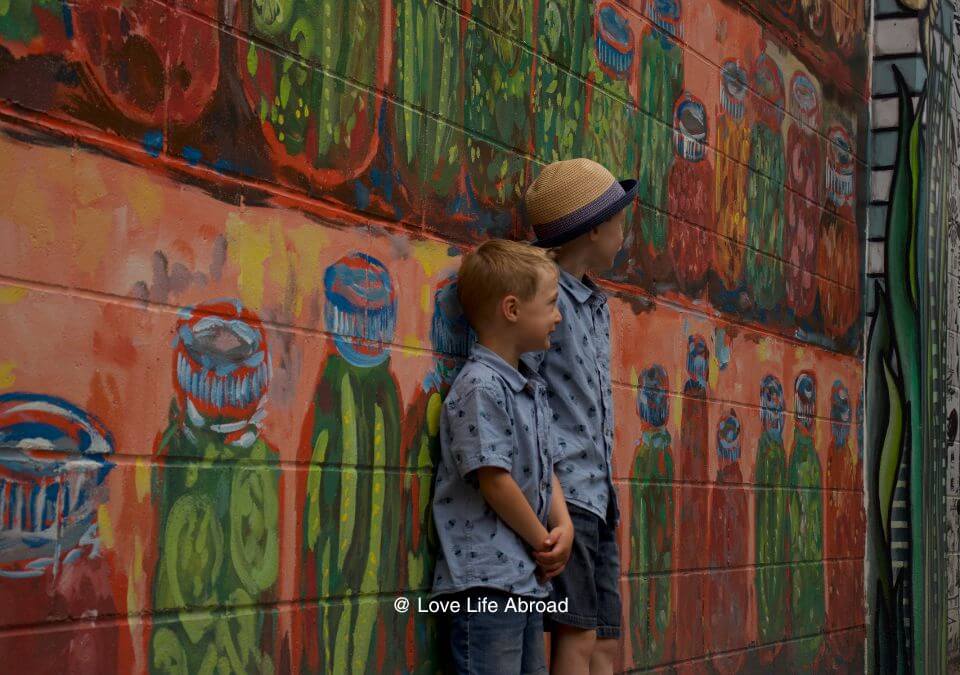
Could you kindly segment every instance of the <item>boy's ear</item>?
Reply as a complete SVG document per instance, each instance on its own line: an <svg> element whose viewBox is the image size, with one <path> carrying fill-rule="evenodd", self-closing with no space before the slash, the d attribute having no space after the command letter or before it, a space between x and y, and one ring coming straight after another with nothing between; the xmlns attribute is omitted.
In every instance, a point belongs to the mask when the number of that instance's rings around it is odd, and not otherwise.
<svg viewBox="0 0 960 675"><path fill-rule="evenodd" d="M506 320L512 323L517 321L519 316L519 299L514 295L507 295L500 301L500 309L502 314Z"/></svg>

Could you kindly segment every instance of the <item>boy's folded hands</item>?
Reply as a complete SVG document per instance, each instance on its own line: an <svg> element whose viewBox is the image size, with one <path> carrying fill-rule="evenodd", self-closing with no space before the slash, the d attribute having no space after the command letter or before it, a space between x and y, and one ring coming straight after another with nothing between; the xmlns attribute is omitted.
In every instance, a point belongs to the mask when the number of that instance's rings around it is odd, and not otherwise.
<svg viewBox="0 0 960 675"><path fill-rule="evenodd" d="M566 565L571 553L574 531L572 522L568 520L553 528L548 534L541 549L533 552L533 556L538 566L537 575L541 583L561 573Z"/></svg>

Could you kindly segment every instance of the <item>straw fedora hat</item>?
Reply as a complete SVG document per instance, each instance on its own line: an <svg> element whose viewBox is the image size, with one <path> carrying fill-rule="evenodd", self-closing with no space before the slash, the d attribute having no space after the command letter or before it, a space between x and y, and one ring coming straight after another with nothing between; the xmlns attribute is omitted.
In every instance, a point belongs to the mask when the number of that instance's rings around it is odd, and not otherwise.
<svg viewBox="0 0 960 675"><path fill-rule="evenodd" d="M534 245L546 248L556 247L570 241L603 223L630 204L635 197L637 189L637 181L632 179L619 181L601 164L586 158L577 158L555 162L545 166L527 190L524 197L524 214L528 225L532 226L536 237Z"/></svg>

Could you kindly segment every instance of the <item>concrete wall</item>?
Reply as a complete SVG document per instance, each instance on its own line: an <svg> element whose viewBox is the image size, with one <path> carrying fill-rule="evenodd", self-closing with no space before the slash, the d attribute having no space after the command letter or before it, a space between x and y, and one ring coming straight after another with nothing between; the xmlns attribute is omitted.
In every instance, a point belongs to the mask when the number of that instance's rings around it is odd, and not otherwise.
<svg viewBox="0 0 960 675"><path fill-rule="evenodd" d="M432 618L393 610L395 596L420 597L429 589L433 550L428 507L439 403L466 341L448 286L462 251L489 236L528 237L517 216L517 200L544 162L584 154L641 183L622 254L603 282L611 294L616 418L615 476L625 515L620 534L624 625L618 669L752 671L861 670L864 658L862 455L862 256L865 225L868 74L865 6L855 2L584 2L549 0L179 0L7 0L0 9L0 460L0 661L42 673L69 665L71 672L436 671L444 666Z"/></svg>

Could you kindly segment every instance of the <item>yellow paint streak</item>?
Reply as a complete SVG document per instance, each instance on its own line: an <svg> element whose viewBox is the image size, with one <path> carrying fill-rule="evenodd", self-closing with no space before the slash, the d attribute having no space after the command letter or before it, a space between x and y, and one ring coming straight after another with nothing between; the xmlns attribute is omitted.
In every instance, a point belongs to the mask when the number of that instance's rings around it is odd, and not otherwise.
<svg viewBox="0 0 960 675"><path fill-rule="evenodd" d="M143 567L142 562L143 554L141 540L140 536L135 536L134 541L134 552L133 559L129 567L127 595L127 609L133 611L141 609L137 584L138 581L143 578L142 571Z"/></svg>
<svg viewBox="0 0 960 675"><path fill-rule="evenodd" d="M772 355L770 345L770 341L766 339L761 339L757 347L757 356L759 361L764 362L770 361L772 359Z"/></svg>
<svg viewBox="0 0 960 675"><path fill-rule="evenodd" d="M104 545L108 548L113 548L114 544L114 531L111 519L108 511L106 505L102 504L98 508L97 522L99 535Z"/></svg>
<svg viewBox="0 0 960 675"><path fill-rule="evenodd" d="M143 502L150 492L151 467L145 459L135 459L134 482L138 501Z"/></svg>
<svg viewBox="0 0 960 675"><path fill-rule="evenodd" d="M687 420L682 420L682 409L683 397L680 396L670 395L671 403L671 419L681 421L681 425L687 422Z"/></svg>
<svg viewBox="0 0 960 675"><path fill-rule="evenodd" d="M328 243L328 238L316 227L306 226L295 228L286 227L276 217L255 225L244 221L239 215L233 214L227 220L228 256L240 270L239 283L241 297L248 306L257 310L262 306L267 285L281 294L282 303L296 316L301 316L306 301L319 291L322 277L317 268L317 262Z"/></svg>
<svg viewBox="0 0 960 675"><path fill-rule="evenodd" d="M447 254L445 246L437 243L420 241L421 242L414 242L411 246L412 253L414 257L421 265L428 277L432 277L451 262L451 257Z"/></svg>
<svg viewBox="0 0 960 675"><path fill-rule="evenodd" d="M424 313L428 314L432 311L431 304L431 289L429 284L423 284L421 291L421 307Z"/></svg>
<svg viewBox="0 0 960 675"><path fill-rule="evenodd" d="M245 305L256 311L262 306L264 291L264 268L270 252L270 232L245 222L233 213L228 219L227 224L228 257L239 269L238 288L239 294Z"/></svg>
<svg viewBox="0 0 960 675"><path fill-rule="evenodd" d="M408 334L402 338L400 342L402 346L412 348L419 348L424 346L423 342L417 335L413 334Z"/></svg>
<svg viewBox="0 0 960 675"><path fill-rule="evenodd" d="M708 380L709 386L713 389L717 388L719 377L719 363L715 356L711 356L708 363Z"/></svg>
<svg viewBox="0 0 960 675"><path fill-rule="evenodd" d="M155 223L161 216L164 203L164 195L162 189L151 179L145 178L142 173L131 173L127 175L121 174L121 181L122 185L121 194L126 193L126 200L141 225L149 225Z"/></svg>
<svg viewBox="0 0 960 675"><path fill-rule="evenodd" d="M639 384L639 378L638 373L635 367L631 367L630 370L629 381L632 388L638 388Z"/></svg>
<svg viewBox="0 0 960 675"><path fill-rule="evenodd" d="M0 389L4 389L12 387L16 380L16 376L14 375L15 365L13 362L0 362Z"/></svg>
<svg viewBox="0 0 960 675"><path fill-rule="evenodd" d="M0 305L15 304L27 296L28 291L26 288L15 286L2 286L0 289Z"/></svg>
<svg viewBox="0 0 960 675"><path fill-rule="evenodd" d="M276 247L276 251L290 251L282 279L273 279L284 288L296 288L295 296L288 299L293 303L291 308L296 316L300 316L306 300L319 291L323 276L317 268L317 261L321 258L321 253L328 243L328 239L319 228L309 225L296 229L284 229L278 225L274 241L282 234L286 235L290 246ZM289 283L291 276L296 276L295 283Z"/></svg>

